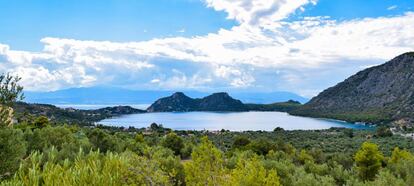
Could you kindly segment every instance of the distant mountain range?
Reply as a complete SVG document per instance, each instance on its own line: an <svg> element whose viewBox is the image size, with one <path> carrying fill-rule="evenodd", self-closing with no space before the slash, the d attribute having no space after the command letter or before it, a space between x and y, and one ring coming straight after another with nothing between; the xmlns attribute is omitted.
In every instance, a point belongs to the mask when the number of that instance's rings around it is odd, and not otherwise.
<svg viewBox="0 0 414 186"><path fill-rule="evenodd" d="M366 69L359 72L333 87L327 89L298 109L291 111L291 114L304 116L332 118L354 122L367 122L380 124L392 122L396 124L401 124L405 125L414 123L414 52L410 52L401 55L384 64Z"/></svg>
<svg viewBox="0 0 414 186"><path fill-rule="evenodd" d="M49 92L35 92L25 91L25 102L34 103L59 104L125 104L150 104L162 97L168 96L174 93L176 91L162 91L140 90L131 90L118 88L98 87L91 87L87 88L74 88ZM293 93L287 92L272 92L268 93L256 92L231 92L230 95L246 103L267 103L282 102L290 100L295 100L304 103L308 101L308 99ZM190 91L185 91L185 94L195 98L201 98L211 94L206 92Z"/></svg>
<svg viewBox="0 0 414 186"><path fill-rule="evenodd" d="M178 112L201 111L229 111L233 112L252 111L290 111L297 108L302 105L299 102L290 100L286 102L275 103L271 104L245 104L241 101L233 98L228 94L224 92L216 93L206 96L202 98L191 98L187 96L181 92L177 92L172 95L167 97L161 98L154 102L147 110L147 112Z"/></svg>

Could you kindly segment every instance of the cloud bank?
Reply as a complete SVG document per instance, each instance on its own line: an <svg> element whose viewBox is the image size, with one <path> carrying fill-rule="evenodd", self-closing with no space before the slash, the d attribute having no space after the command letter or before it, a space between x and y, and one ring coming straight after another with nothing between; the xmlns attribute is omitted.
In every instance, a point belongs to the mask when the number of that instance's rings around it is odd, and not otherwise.
<svg viewBox="0 0 414 186"><path fill-rule="evenodd" d="M384 62L399 54L414 50L414 13L408 12L403 15L395 16L338 21L325 17L306 17L298 21L290 22L284 20L289 17L306 10L306 6L317 6L314 0L276 0L272 1L264 0L205 0L206 6L218 11L225 11L230 19L238 21L239 25L202 36L153 39L148 41L121 43L105 41L89 41L59 38L43 38L44 49L40 52L17 51L4 44L0 44L0 70L17 74L23 78L22 82L27 90L47 91L73 87L107 85L138 89L192 89L213 91L234 89L239 90L274 91L279 90L295 92L305 96L312 96L324 89L342 80L353 73L366 67Z"/></svg>

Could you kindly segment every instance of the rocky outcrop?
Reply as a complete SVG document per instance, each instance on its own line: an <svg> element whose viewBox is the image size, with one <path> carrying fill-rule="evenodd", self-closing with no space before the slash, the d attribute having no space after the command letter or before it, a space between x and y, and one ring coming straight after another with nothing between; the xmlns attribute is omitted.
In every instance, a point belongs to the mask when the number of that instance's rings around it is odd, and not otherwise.
<svg viewBox="0 0 414 186"><path fill-rule="evenodd" d="M178 92L168 97L162 98L153 103L147 110L149 112L177 112L200 111L247 111L247 107L239 100L234 99L226 93L215 93L200 99L194 99L187 96L183 92Z"/></svg>
<svg viewBox="0 0 414 186"><path fill-rule="evenodd" d="M384 64L366 69L359 72L333 87L329 88L322 92L300 108L290 112L292 114L297 115L317 117L324 117L344 120L354 122L386 123L402 119L409 120L414 118L414 52L410 52L401 55Z"/></svg>
<svg viewBox="0 0 414 186"><path fill-rule="evenodd" d="M198 104L197 110L202 111L247 111L246 107L240 100L234 99L227 94L227 93L222 92L220 93L215 93L206 97L197 100Z"/></svg>

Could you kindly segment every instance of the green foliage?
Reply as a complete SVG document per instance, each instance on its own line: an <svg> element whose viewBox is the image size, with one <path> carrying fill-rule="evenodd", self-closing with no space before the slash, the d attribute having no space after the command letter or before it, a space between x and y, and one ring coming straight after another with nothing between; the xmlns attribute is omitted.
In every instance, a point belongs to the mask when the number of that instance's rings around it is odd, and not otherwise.
<svg viewBox="0 0 414 186"><path fill-rule="evenodd" d="M245 136L236 136L234 139L233 146L232 144L233 148L243 148L249 144L250 144L251 141Z"/></svg>
<svg viewBox="0 0 414 186"><path fill-rule="evenodd" d="M101 129L95 128L87 133L87 135L92 145L95 150L99 150L104 153L108 151L116 152L120 152L124 149L125 145L121 139L117 139L117 138Z"/></svg>
<svg viewBox="0 0 414 186"><path fill-rule="evenodd" d="M0 164L3 181L0 185L294 185L414 185L414 166L412 141L398 136L370 138L377 144L365 143L366 137L374 135L376 131L353 131L354 137L350 138L342 129L334 129L317 131L239 132L228 132L216 133L192 131L176 131L165 134L160 132L146 133L144 137L140 131L136 132L130 130L98 126L94 128L60 125L55 125L39 128L19 124L17 129L0 130L0 142L7 145L0 146L5 151L0 151L1 161L11 162L7 167L5 163ZM182 143L182 148L174 149L177 143ZM381 152L386 152L387 157L383 157ZM28 154L26 154L26 144L28 144ZM394 148L398 146L405 149ZM177 151L182 156L177 156Z"/></svg>
<svg viewBox="0 0 414 186"><path fill-rule="evenodd" d="M387 127L385 126L379 126L376 130L376 135L379 137L389 137L393 135L392 131Z"/></svg>
<svg viewBox="0 0 414 186"><path fill-rule="evenodd" d="M266 170L261 162L258 157L254 157L250 159L239 159L239 161L236 168L230 173L231 177L229 185L236 185L257 186L280 186L279 178L275 169Z"/></svg>
<svg viewBox="0 0 414 186"><path fill-rule="evenodd" d="M12 176L19 166L21 160L26 153L26 143L24 140L22 131L14 129L5 128L0 130L0 182L4 178Z"/></svg>
<svg viewBox="0 0 414 186"><path fill-rule="evenodd" d="M207 137L203 137L200 145L194 149L191 155L192 159L184 164L185 171L186 177L186 184L191 185L222 185L227 182L225 182L225 170L223 164L223 157L222 152L219 151Z"/></svg>
<svg viewBox="0 0 414 186"><path fill-rule="evenodd" d="M49 125L50 123L49 124L49 119L45 116L40 116L37 118L36 119L33 124L34 124L34 127L39 128L43 128Z"/></svg>
<svg viewBox="0 0 414 186"><path fill-rule="evenodd" d="M13 112L14 114L12 107L15 102L23 99L23 87L18 84L21 78L7 74L1 74L0 77L0 128L7 127L11 127L13 123L13 116L14 118Z"/></svg>
<svg viewBox="0 0 414 186"><path fill-rule="evenodd" d="M175 155L180 155L181 151L184 147L183 139L176 134L177 133L172 132L168 134L164 137L164 138L162 142L162 146L163 146L172 150L173 150Z"/></svg>
<svg viewBox="0 0 414 186"><path fill-rule="evenodd" d="M80 151L74 162L67 160L61 164L53 162L56 151L46 154L34 153L29 156L26 164L22 165L13 179L3 184L18 185L127 185L131 184L138 185L170 185L167 178L166 173L161 171L154 162L145 158L129 153L118 154L108 153L103 156L97 152L91 152L85 155ZM49 162L43 162L42 159L49 159Z"/></svg>
<svg viewBox="0 0 414 186"><path fill-rule="evenodd" d="M250 143L247 148L261 155L266 155L270 150L274 149L274 145L270 142L267 140L263 138L262 138L255 140Z"/></svg>
<svg viewBox="0 0 414 186"><path fill-rule="evenodd" d="M9 74L1 74L0 77L0 105L5 106L11 107L15 101L22 100L24 97L22 92L24 88L17 83L22 79L17 76L13 76Z"/></svg>
<svg viewBox="0 0 414 186"><path fill-rule="evenodd" d="M355 136L354 133L353 129L344 129L344 135L349 137L352 138Z"/></svg>
<svg viewBox="0 0 414 186"><path fill-rule="evenodd" d="M355 162L361 178L364 180L373 180L381 167L382 163L382 161L384 158L382 154L378 149L378 146L375 144L367 142L366 142L364 143L363 143L360 149L356 154L354 158L355 158Z"/></svg>
<svg viewBox="0 0 414 186"><path fill-rule="evenodd" d="M402 161L414 161L414 155L409 152L410 151L404 150L400 150L397 146L392 153L391 157L389 161L391 164L394 163L398 163Z"/></svg>

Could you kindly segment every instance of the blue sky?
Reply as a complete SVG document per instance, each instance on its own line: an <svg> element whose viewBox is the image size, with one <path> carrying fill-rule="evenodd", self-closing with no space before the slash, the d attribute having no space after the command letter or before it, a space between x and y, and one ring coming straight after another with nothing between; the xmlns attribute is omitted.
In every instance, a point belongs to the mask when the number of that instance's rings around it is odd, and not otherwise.
<svg viewBox="0 0 414 186"><path fill-rule="evenodd" d="M44 91L87 86L116 86L133 89L192 90L222 91L231 90L250 91L290 91L309 97L328 87L333 85L361 69L384 62L403 52L413 50L414 44L414 0L297 0L288 1L276 0L241 0L237 1L225 0L114 0L0 0L0 71L15 73L22 77L24 86L29 90Z"/></svg>
<svg viewBox="0 0 414 186"><path fill-rule="evenodd" d="M130 41L139 41L165 37L202 35L216 31L221 28L229 28L235 24L235 21L225 19L226 15L224 12L217 12L211 9L206 8L201 1L181 0L147 0L143 1L129 0L58 0L15 0L11 1L7 0L0 0L0 25L2 25L2 29L0 29L0 42L9 44L17 49L32 50L41 50L43 46L39 42L42 37L54 37L69 38L85 40L103 40L123 42Z"/></svg>

